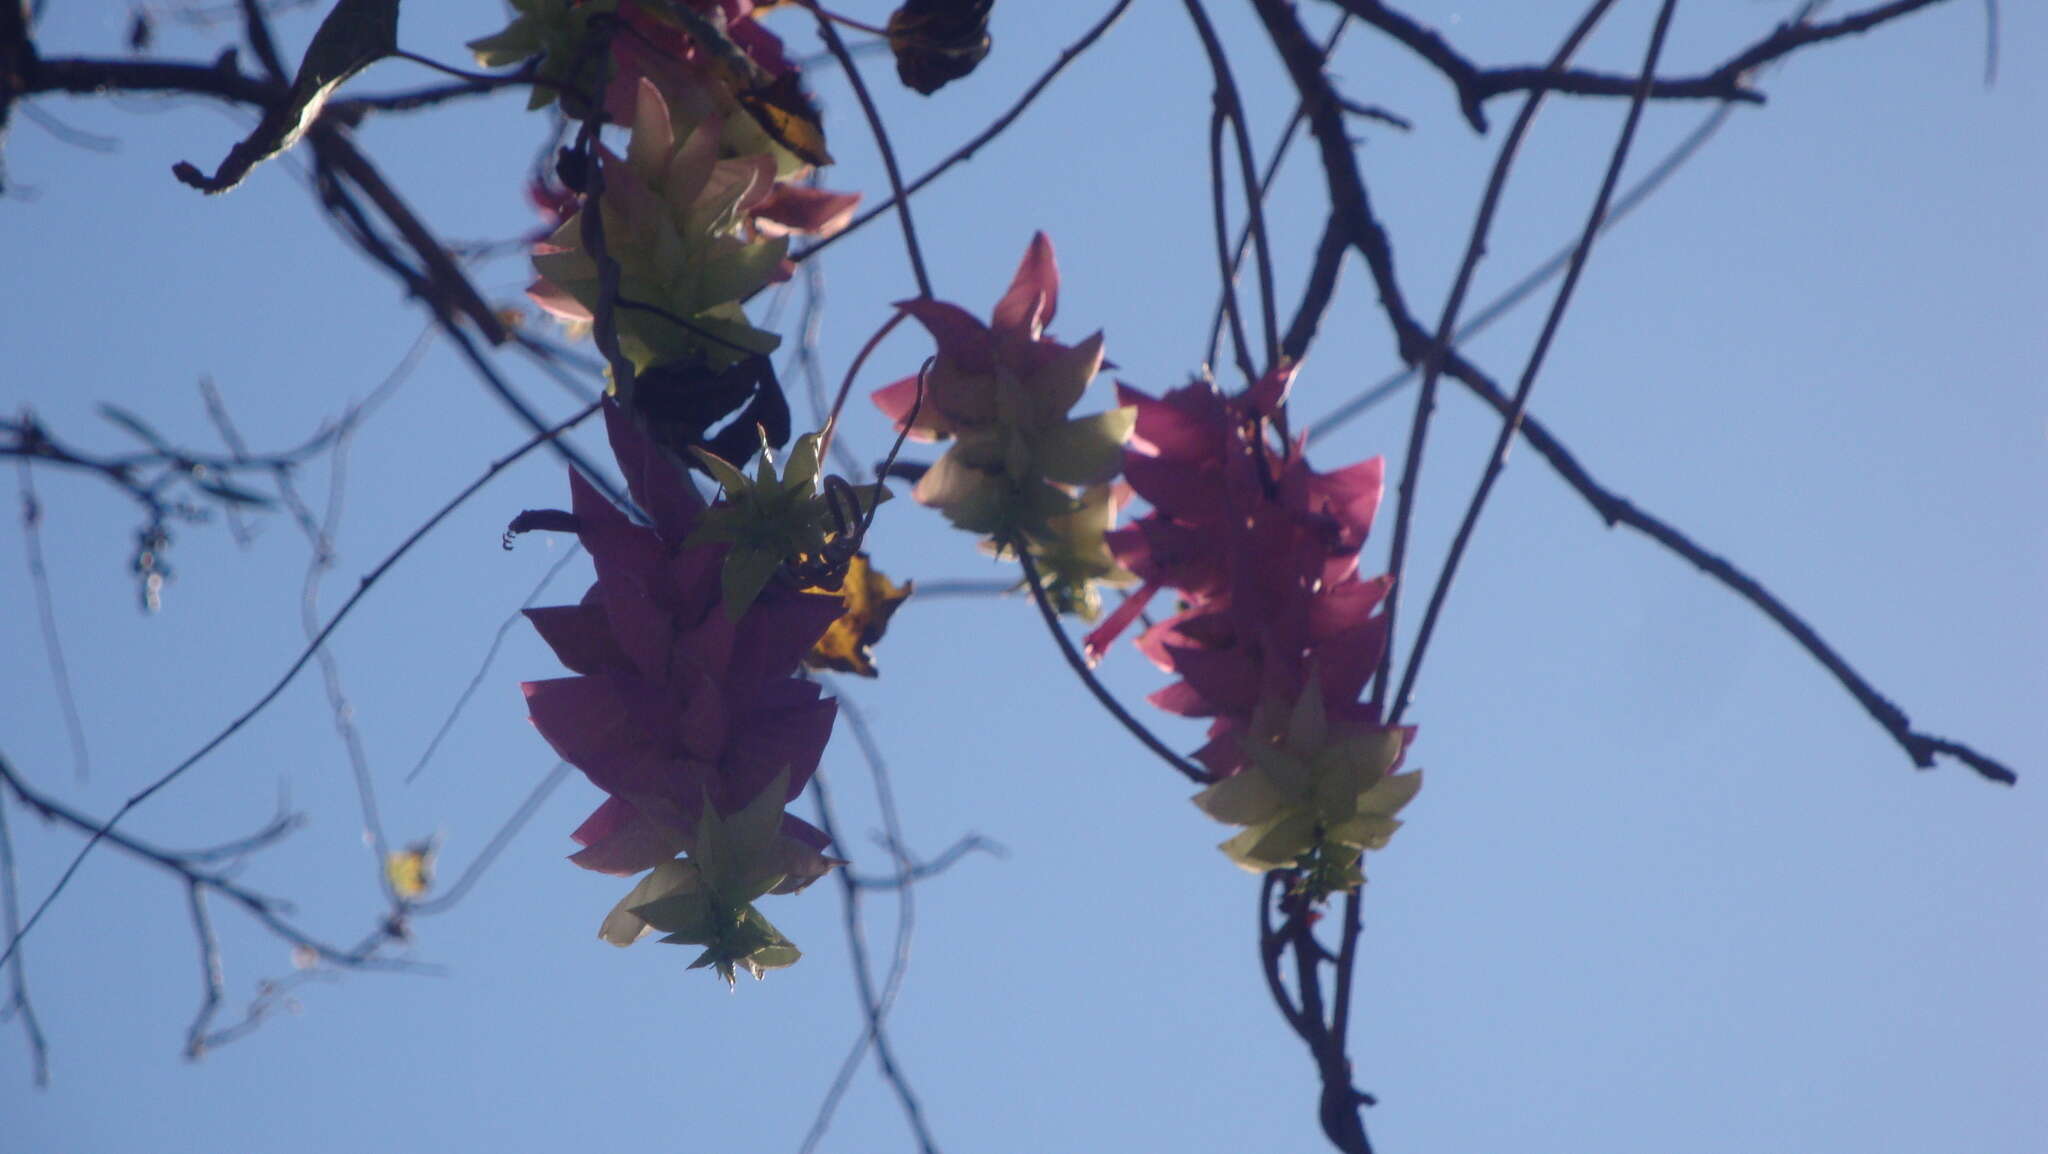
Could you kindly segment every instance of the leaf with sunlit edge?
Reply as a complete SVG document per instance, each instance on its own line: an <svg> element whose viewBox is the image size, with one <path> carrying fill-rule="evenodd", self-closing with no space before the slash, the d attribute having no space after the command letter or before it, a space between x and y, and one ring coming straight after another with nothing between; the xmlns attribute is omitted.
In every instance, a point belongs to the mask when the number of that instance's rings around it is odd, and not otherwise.
<svg viewBox="0 0 2048 1154"><path fill-rule="evenodd" d="M175 176L182 182L211 195L226 192L239 184L256 165L292 148L317 119L329 98L344 83L366 67L398 51L399 0L338 0L314 34L286 98L271 107L247 137L234 145L211 177L183 160L172 167Z"/></svg>

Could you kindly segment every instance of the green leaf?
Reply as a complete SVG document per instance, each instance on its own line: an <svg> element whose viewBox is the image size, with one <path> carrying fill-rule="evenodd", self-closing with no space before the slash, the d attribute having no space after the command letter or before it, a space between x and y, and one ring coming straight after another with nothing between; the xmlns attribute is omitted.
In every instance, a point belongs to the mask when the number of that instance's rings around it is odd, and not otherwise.
<svg viewBox="0 0 2048 1154"><path fill-rule="evenodd" d="M1040 436L1035 446L1038 466L1048 480L1074 485L1092 485L1110 481L1121 472L1124 444L1135 428L1136 408L1127 406L1092 416L1073 419L1053 427Z"/></svg>
<svg viewBox="0 0 2048 1154"><path fill-rule="evenodd" d="M469 41L466 45L480 67L497 68L517 64L542 52L544 44L538 31L530 21L517 20L496 34Z"/></svg>
<svg viewBox="0 0 2048 1154"><path fill-rule="evenodd" d="M721 572L721 591L728 618L737 621L753 603L781 565L782 558L779 552L736 545L728 554Z"/></svg>
<svg viewBox="0 0 2048 1154"><path fill-rule="evenodd" d="M210 178L188 162L181 162L172 170L181 182L210 194L222 193L238 185L256 165L292 147L315 121L328 98L347 80L371 64L397 51L399 0L339 0L321 24L308 47L286 102L269 110L249 136L234 146Z"/></svg>
<svg viewBox="0 0 2048 1154"><path fill-rule="evenodd" d="M790 452L789 461L781 480L785 491L812 494L817 493L817 481L820 471L820 464L818 452L819 434L808 433L800 437Z"/></svg>
<svg viewBox="0 0 2048 1154"><path fill-rule="evenodd" d="M629 945L650 931L649 920L637 913L637 909L680 894L702 891L697 867L681 859L659 864L618 902L601 924L599 935L601 939L621 947Z"/></svg>
<svg viewBox="0 0 2048 1154"><path fill-rule="evenodd" d="M1291 866L1314 846L1314 821L1311 814L1296 811L1250 828L1221 844L1220 848L1242 867L1253 872L1262 872Z"/></svg>
<svg viewBox="0 0 2048 1154"><path fill-rule="evenodd" d="M746 491L750 483L744 474L732 464L700 447L691 445L690 452L703 464L725 491L729 498Z"/></svg>
<svg viewBox="0 0 2048 1154"><path fill-rule="evenodd" d="M739 811L721 818L707 796L691 855L701 869L705 887L721 900L740 906L770 891L781 879L781 821L787 798L789 774L785 769Z"/></svg>
<svg viewBox="0 0 2048 1154"><path fill-rule="evenodd" d="M1271 820L1287 806L1287 799L1266 775L1253 766L1210 786L1193 797L1194 804L1214 819L1228 824L1249 826Z"/></svg>
<svg viewBox="0 0 2048 1154"><path fill-rule="evenodd" d="M1027 395L1025 403L1031 410L1025 417L1026 423L1040 427L1065 419L1069 411L1080 399L1088 385L1099 372L1104 358L1104 338L1100 331L1078 345L1062 350L1032 374L1026 389Z"/></svg>

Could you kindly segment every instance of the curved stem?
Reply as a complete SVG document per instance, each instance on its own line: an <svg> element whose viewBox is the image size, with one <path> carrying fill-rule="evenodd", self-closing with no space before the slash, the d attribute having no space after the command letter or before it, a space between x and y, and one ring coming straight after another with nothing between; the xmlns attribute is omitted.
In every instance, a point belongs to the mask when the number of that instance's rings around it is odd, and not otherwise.
<svg viewBox="0 0 2048 1154"><path fill-rule="evenodd" d="M867 359L879 344L908 314L898 311L862 347L851 364L823 424L820 436L819 455L821 460L829 450L839 417L855 379ZM920 386L919 399L921 404L923 391Z"/></svg>
<svg viewBox="0 0 2048 1154"><path fill-rule="evenodd" d="M1101 705L1138 740L1175 770L1196 784L1208 785L1213 780L1205 770L1177 754L1127 711L1100 682L1059 622L1058 614L1046 593L1038 570L1029 553L1027 543L1004 541L1002 545L1014 552L1020 563L1028 586L1052 636L1069 665Z"/></svg>
<svg viewBox="0 0 2048 1154"><path fill-rule="evenodd" d="M812 0L800 0L815 16L820 36L845 73L868 122L886 171L904 236L906 252L922 298L932 298L934 294L923 259L899 165L884 124L855 61L843 42L832 19Z"/></svg>

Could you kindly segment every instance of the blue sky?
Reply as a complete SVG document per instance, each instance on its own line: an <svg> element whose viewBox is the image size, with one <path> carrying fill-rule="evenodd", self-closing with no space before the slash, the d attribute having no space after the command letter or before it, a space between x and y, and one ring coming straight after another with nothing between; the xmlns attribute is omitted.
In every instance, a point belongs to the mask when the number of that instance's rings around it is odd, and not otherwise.
<svg viewBox="0 0 2048 1154"><path fill-rule="evenodd" d="M1606 528L1530 453L1517 449L1460 578L1412 712L1428 783L1392 848L1372 859L1354 1055L1378 1149L1588 1151L2039 1150L2047 949L2040 790L2048 472L2048 230L2041 225L2044 15L2004 4L1998 83L1983 83L1984 9L1955 3L1794 59L1676 180L1600 244L1532 406L1596 476L1764 580L1928 731L1968 741L2022 770L2010 791L1953 766L1919 773L1819 668L1758 615L1640 536ZM11 1151L641 1148L795 1150L859 1023L836 894L826 885L765 910L807 953L801 965L729 995L673 949L610 950L593 933L621 886L561 860L596 790L572 779L459 906L419 924L413 955L442 976L353 975L296 989L297 1010L191 1065L178 1052L202 986L180 887L102 851L27 944L28 980L52 1047L53 1087L37 1092L17 1027L0 1030L0 1107ZM1073 683L1026 600L932 597L897 616L874 683L841 686L876 727L913 849L931 855L970 832L1002 843L915 891L915 952L890 1029L944 1150L1318 1149L1311 1065L1266 998L1252 949L1256 884L1212 848L1226 834ZM253 444L285 445L376 387L419 336L423 319L323 224L293 158L215 200L174 184L170 163L216 159L248 121L205 102L122 98L41 104L71 127L120 138L118 153L79 150L17 116L6 159L23 196L0 205L0 309L11 359L0 402L94 448L125 444L92 406L119 403L183 442L213 444L196 383L214 379ZM1215 289L1207 204L1208 73L1178 5L1138 6L1007 135L915 201L937 294L985 313L1036 228L1051 234L1062 266L1059 335L1105 330L1115 376L1157 393L1198 368ZM101 814L188 753L262 691L297 651L305 543L284 516L263 517L245 548L219 523L180 530L162 613L135 612L128 508L91 481L38 473L58 619L90 737L91 779L75 783L16 529L0 539L0 650L14 655L0 703L0 750L40 786ZM480 692L416 785L402 783L506 620L560 557L558 543L497 544L507 517L566 497L560 464L537 457L507 471L376 588L334 643L394 840L442 836L445 871L458 872L554 762L526 722L516 683L558 669L528 630L512 629ZM304 924L344 942L369 929L379 904L348 766L315 674L128 826L168 846L246 834L286 799L310 824L245 867L246 884L295 899ZM1349 95L1411 117L1411 134L1361 122L1361 158L1417 311L1431 317L1451 279L1495 144L1466 130L1444 83L1392 44L1354 31L1331 69ZM524 435L438 343L354 439L328 609L407 531ZM543 126L509 97L366 126L359 141L447 238L498 239L532 226L519 187ZM1553 101L1527 144L1474 292L1485 300L1575 233L1620 120L1621 103ZM1096 6L998 4L987 65L933 100L895 91L868 59L907 169L920 172L981 126L1097 15ZM833 378L912 284L891 224L879 222L828 252L822 358ZM1362 270L1353 266L1294 393L1303 417L1330 411L1398 366ZM1439 411L1418 509L1415 585L1429 582L1498 426L1454 392ZM1576 13L1415 3L1409 9L1484 62L1540 60ZM1001 576L970 542L906 501L885 509L871 542L884 569L923 580ZM1707 68L1784 17L1783 5L1681 4L1668 71ZM1282 310L1290 309L1323 218L1313 153L1299 153L1271 202ZM1264 149L1292 96L1247 11L1215 6ZM866 768L842 733L824 767L857 865L886 870ZM865 1066L822 1150L909 1147L890 1092ZM407 12L404 44L446 61L503 20L495 2L466 0ZM285 948L235 913L217 908L231 1005L291 968ZM40 35L46 55L118 53L126 9L54 3ZM841 189L886 187L841 79L819 73ZM1409 414L1406 394L1316 444L1320 468L1383 453L1397 469ZM78 842L8 806L27 898L41 897ZM1655 5L1623 4L1582 57L1593 67L1633 68ZM1496 376L1513 376L1535 334L1539 304L1467 346ZM1630 171L1640 173L1710 110L1653 106ZM1103 663L1107 682L1134 703L1162 679L1127 648ZM909 330L887 341L862 386L885 384L926 355ZM476 270L491 299L516 302L527 273L515 257ZM513 380L554 415L578 403L522 366ZM355 85L382 92L423 79L410 65L380 64ZM167 23L160 54L203 59L204 39ZM862 408L845 435L879 456L882 423ZM871 901L870 939L887 952L896 903ZM573 601L588 576L575 562L542 603ZM292 48L311 32L304 12L279 22ZM318 468L302 478L319 509L332 479Z"/></svg>

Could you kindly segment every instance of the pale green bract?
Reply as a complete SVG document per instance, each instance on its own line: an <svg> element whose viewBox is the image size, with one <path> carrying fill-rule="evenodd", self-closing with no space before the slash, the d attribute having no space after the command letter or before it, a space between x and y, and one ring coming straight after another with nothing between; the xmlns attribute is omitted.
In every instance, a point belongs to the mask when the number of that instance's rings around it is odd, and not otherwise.
<svg viewBox="0 0 2048 1154"><path fill-rule="evenodd" d="M724 500L705 511L684 547L723 542L731 544L722 569L722 595L727 613L737 621L784 563L822 558L841 526L820 486L819 435L814 433L799 438L790 452L787 470L778 478L773 450L764 442L753 479L732 464L702 448L692 447L691 452L723 487ZM842 515L861 516L889 494L879 483L871 486L849 486L859 507L841 510Z"/></svg>
<svg viewBox="0 0 2048 1154"><path fill-rule="evenodd" d="M617 946L629 945L651 932L663 933L663 943L705 946L690 968L713 967L731 986L741 968L759 979L769 970L787 967L798 960L801 952L751 904L784 881L788 862L781 825L789 779L786 770L763 789L756 799L734 814L721 818L707 796L688 858L663 862L638 883L603 920L599 937Z"/></svg>
<svg viewBox="0 0 2048 1154"><path fill-rule="evenodd" d="M1401 824L1394 816L1418 793L1421 773L1391 774L1401 755L1405 732L1398 728L1329 722L1319 679L1312 675L1282 725L1278 715L1285 706L1262 702L1244 743L1249 762L1240 773L1209 786L1193 798L1196 805L1219 822L1249 827L1218 847L1241 867L1254 872L1300 867L1309 872L1302 886L1315 899L1354 888L1364 880L1359 864L1364 851L1382 849Z"/></svg>

